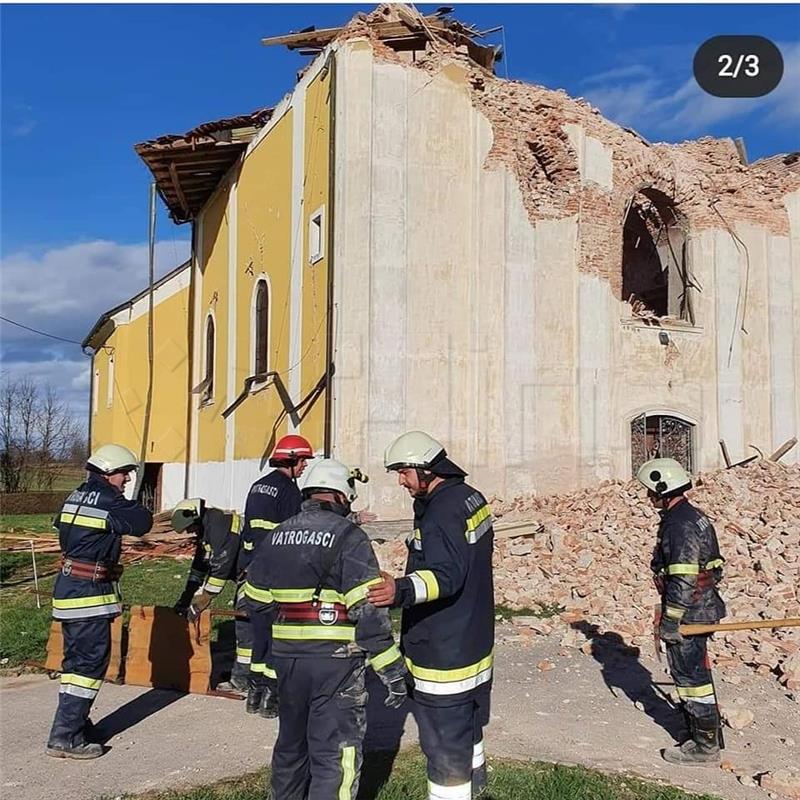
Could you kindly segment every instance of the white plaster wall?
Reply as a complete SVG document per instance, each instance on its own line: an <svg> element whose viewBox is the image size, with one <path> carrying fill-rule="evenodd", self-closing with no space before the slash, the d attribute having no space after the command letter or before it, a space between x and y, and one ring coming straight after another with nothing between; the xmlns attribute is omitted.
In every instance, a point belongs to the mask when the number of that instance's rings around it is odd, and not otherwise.
<svg viewBox="0 0 800 800"><path fill-rule="evenodd" d="M184 486L186 467L184 463L164 463L162 467L161 482L161 510L169 509L173 507L180 501L184 499Z"/></svg>
<svg viewBox="0 0 800 800"><path fill-rule="evenodd" d="M788 213L790 226L789 245L789 252L791 283L791 295L793 299L793 351L794 373L792 377L793 381L795 410L793 435L800 437L800 191L795 191L785 197L784 202ZM796 446L784 460L788 462L800 462L800 446Z"/></svg>
<svg viewBox="0 0 800 800"><path fill-rule="evenodd" d="M361 499L386 518L409 516L409 501L382 467L383 448L402 431L419 427L440 438L485 493L509 497L521 492L563 491L631 473L630 421L643 412L676 414L695 424L695 466L704 470L721 464L718 440L724 438L734 459L745 457L747 442L766 447L797 423L800 407L795 377L800 371L798 332L800 313L800 192L789 199L794 221L790 240L768 236L759 228L745 226L737 231L750 257L749 276L743 247L725 230L692 231L688 245L693 273L701 288L694 296L695 326L668 326L669 347L659 341L659 329L630 321L629 306L616 298L606 280L579 272L580 217L530 222L515 178L501 166L484 166L492 141L491 125L471 104L460 67L452 64L436 76L400 65L374 61L368 42L343 43L337 59L335 302L334 454L371 472ZM582 181L608 192L614 184L611 150L573 124L565 129L579 156ZM770 343L792 323L794 331L776 351ZM741 332L746 287L748 335Z"/></svg>

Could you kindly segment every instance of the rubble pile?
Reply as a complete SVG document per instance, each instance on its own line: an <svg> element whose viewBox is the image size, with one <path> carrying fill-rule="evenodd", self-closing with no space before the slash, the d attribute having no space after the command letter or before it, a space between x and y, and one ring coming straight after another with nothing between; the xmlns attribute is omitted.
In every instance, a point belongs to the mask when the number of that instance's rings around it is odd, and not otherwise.
<svg viewBox="0 0 800 800"><path fill-rule="evenodd" d="M534 613L558 607L560 620L567 623L585 621L621 635L629 644L653 651L653 613L658 601L649 566L659 519L636 482L611 481L567 495L517 498L509 502L491 502L496 517L495 586L497 604ZM689 497L712 518L726 562L721 590L728 607L728 620L800 617L800 466L786 466L765 460L701 475ZM762 630L717 634L713 650L716 664L730 668L744 663L761 675L774 675L800 700L800 628L771 631ZM403 544L395 542L377 547L383 568L401 570L405 556ZM561 644L578 647L585 641L578 631L568 627ZM533 524L516 530L506 523L529 519ZM517 530L531 531L517 536Z"/></svg>

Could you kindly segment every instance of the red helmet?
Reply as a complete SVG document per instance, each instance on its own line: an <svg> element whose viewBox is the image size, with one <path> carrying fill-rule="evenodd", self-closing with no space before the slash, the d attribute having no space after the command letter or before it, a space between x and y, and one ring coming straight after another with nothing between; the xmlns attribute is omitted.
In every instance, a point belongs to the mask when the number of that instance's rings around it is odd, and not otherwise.
<svg viewBox="0 0 800 800"><path fill-rule="evenodd" d="M277 442L270 459L270 465L275 466L286 464L291 465L296 464L299 459L303 458L310 459L314 457L313 449L308 440L301 436L293 434L282 436Z"/></svg>

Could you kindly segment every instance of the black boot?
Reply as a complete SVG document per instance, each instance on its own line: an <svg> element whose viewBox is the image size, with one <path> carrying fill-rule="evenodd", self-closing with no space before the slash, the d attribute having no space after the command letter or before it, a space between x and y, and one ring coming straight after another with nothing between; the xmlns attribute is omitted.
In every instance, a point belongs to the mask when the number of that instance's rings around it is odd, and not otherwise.
<svg viewBox="0 0 800 800"><path fill-rule="evenodd" d="M64 746L49 744L46 749L47 755L59 758L68 758L85 760L97 758L103 755L105 751L102 745L98 743L83 742L82 744L70 746Z"/></svg>
<svg viewBox="0 0 800 800"><path fill-rule="evenodd" d="M278 716L278 699L277 692L268 688L266 688L263 693L258 711L259 715L265 718L274 718Z"/></svg>
<svg viewBox="0 0 800 800"><path fill-rule="evenodd" d="M251 714L259 713L259 709L261 705L265 689L262 687L250 687L249 689L246 701L246 713Z"/></svg>
<svg viewBox="0 0 800 800"><path fill-rule="evenodd" d="M720 762L720 750L718 737L719 717L715 714L706 718L692 718L692 738L681 744L679 748L663 751L663 759L671 763L690 766L695 765L715 764Z"/></svg>

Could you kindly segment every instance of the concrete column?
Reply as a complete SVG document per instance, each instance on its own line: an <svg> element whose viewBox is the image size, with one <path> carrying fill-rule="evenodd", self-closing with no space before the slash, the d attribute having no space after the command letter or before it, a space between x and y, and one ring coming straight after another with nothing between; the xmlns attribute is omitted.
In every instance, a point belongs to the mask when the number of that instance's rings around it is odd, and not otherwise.
<svg viewBox="0 0 800 800"><path fill-rule="evenodd" d="M742 413L742 388L741 301L740 292L744 291L742 278L744 266L735 242L728 232L716 230L714 239L717 340L717 371L718 375L717 394L719 425L719 437L725 441L732 460L739 460L745 456Z"/></svg>

